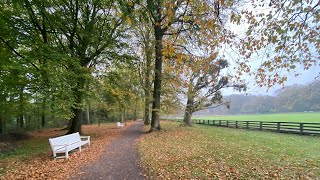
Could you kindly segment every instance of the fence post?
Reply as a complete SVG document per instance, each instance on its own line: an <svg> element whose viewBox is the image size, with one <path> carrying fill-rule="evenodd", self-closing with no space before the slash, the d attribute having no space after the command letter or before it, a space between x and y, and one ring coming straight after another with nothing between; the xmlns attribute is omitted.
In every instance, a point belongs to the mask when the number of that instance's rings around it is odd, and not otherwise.
<svg viewBox="0 0 320 180"><path fill-rule="evenodd" d="M263 122L260 122L260 130L262 130L263 124Z"/></svg>
<svg viewBox="0 0 320 180"><path fill-rule="evenodd" d="M236 121L236 128L238 128L238 121Z"/></svg>
<svg viewBox="0 0 320 180"><path fill-rule="evenodd" d="M303 134L303 132L304 124L302 123L300 123L300 133Z"/></svg>
<svg viewBox="0 0 320 180"><path fill-rule="evenodd" d="M246 126L247 130L249 127L249 123L250 122L246 121Z"/></svg>
<svg viewBox="0 0 320 180"><path fill-rule="evenodd" d="M208 121L208 125L210 125L209 120Z"/></svg>
<svg viewBox="0 0 320 180"><path fill-rule="evenodd" d="M219 126L221 126L221 120L219 120Z"/></svg>
<svg viewBox="0 0 320 180"><path fill-rule="evenodd" d="M280 122L277 122L277 131L280 132Z"/></svg>
<svg viewBox="0 0 320 180"><path fill-rule="evenodd" d="M227 119L227 127L229 127L229 121Z"/></svg>
<svg viewBox="0 0 320 180"><path fill-rule="evenodd" d="M215 120L213 120L213 125L215 125Z"/></svg>

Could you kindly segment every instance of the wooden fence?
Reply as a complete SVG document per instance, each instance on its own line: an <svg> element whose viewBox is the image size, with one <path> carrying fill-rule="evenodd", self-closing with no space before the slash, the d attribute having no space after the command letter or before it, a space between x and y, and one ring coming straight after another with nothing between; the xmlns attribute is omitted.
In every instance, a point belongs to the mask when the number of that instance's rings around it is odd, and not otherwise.
<svg viewBox="0 0 320 180"><path fill-rule="evenodd" d="M254 121L244 121L224 120L192 120L197 124L203 124L210 125L227 127L234 128L250 129L259 130L265 130L278 132L287 133L292 133L310 135L320 135L320 123L309 123L287 122L276 122Z"/></svg>

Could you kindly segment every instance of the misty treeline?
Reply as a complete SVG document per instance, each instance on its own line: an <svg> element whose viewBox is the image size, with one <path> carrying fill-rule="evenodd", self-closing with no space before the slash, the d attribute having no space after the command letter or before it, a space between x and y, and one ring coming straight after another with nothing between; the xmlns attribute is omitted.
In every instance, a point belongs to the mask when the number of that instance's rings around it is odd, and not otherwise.
<svg viewBox="0 0 320 180"><path fill-rule="evenodd" d="M283 89L280 89L276 91L274 96L264 95L230 95L225 97L226 101L230 101L230 110L225 107L220 107L213 109L208 109L199 113L200 113L221 114L243 114L266 113L294 112L315 111L320 111L320 80L313 83L306 85L294 85L288 86Z"/></svg>

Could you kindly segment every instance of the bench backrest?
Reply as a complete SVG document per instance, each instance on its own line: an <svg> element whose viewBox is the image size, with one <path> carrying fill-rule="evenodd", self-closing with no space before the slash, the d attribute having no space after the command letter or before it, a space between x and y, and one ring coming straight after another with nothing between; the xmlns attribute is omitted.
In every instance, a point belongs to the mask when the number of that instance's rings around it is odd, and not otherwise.
<svg viewBox="0 0 320 180"><path fill-rule="evenodd" d="M54 150L60 148L62 148L54 145L61 145L70 144L81 141L81 140L80 136L78 132L75 133L66 135L54 138L49 138L49 140L52 150Z"/></svg>

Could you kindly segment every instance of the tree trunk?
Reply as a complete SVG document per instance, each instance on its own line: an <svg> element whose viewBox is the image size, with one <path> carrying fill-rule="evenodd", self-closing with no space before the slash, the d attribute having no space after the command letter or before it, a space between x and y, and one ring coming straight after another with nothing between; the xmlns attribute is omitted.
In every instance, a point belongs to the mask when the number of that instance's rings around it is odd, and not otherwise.
<svg viewBox="0 0 320 180"><path fill-rule="evenodd" d="M191 118L194 111L194 99L195 99L193 90L193 86L191 85L190 85L187 92L187 104L185 109L185 113L183 121L184 125L191 126Z"/></svg>
<svg viewBox="0 0 320 180"><path fill-rule="evenodd" d="M145 125L149 125L150 123L150 114L149 116L150 110L150 102L147 97L145 97L145 101L144 116L144 123Z"/></svg>
<svg viewBox="0 0 320 180"><path fill-rule="evenodd" d="M127 113L127 107L125 105L124 110L124 121L123 121L126 125L127 118L128 120Z"/></svg>
<svg viewBox="0 0 320 180"><path fill-rule="evenodd" d="M4 98L6 97L1 95L0 98L1 96L1 100L0 104L1 102L0 111L0 134L1 134L5 133L6 127L6 123L7 113L6 115L7 111L6 106L7 100Z"/></svg>
<svg viewBox="0 0 320 180"><path fill-rule="evenodd" d="M17 119L18 121L18 128L23 128L24 126L24 118L23 114L24 110L24 99L23 99L24 97L23 92L23 88L21 88L21 90L19 100L20 104L19 105L19 115Z"/></svg>
<svg viewBox="0 0 320 180"><path fill-rule="evenodd" d="M187 101L187 105L185 109L185 112L183 122L186 125L191 126L191 119L193 112L194 101L193 97L189 97Z"/></svg>
<svg viewBox="0 0 320 180"><path fill-rule="evenodd" d="M19 124L19 128L23 128L24 126L24 119L23 114L20 114L18 118L19 123L17 124Z"/></svg>
<svg viewBox="0 0 320 180"><path fill-rule="evenodd" d="M42 124L42 116L41 119L41 123L40 120L39 116L37 116L37 129L40 129L41 128L40 124Z"/></svg>
<svg viewBox="0 0 320 180"><path fill-rule="evenodd" d="M72 110L74 114L74 116L71 120L71 125L67 133L68 134L70 134L78 132L81 134L82 134L81 127L81 122L82 110L80 108L74 107L76 108L72 108Z"/></svg>
<svg viewBox="0 0 320 180"><path fill-rule="evenodd" d="M90 121L90 109L88 105L85 112L85 116L86 122L89 126L91 122Z"/></svg>
<svg viewBox="0 0 320 180"><path fill-rule="evenodd" d="M136 121L137 119L137 106L134 106L134 115L133 120ZM136 105L138 103L136 98L135 103Z"/></svg>
<svg viewBox="0 0 320 180"><path fill-rule="evenodd" d="M72 119L71 120L71 125L67 133L68 134L70 134L78 132L81 134L82 134L81 126L81 122L83 113L81 107L80 107L82 102L83 94L81 91L83 89L84 85L84 80L81 79L83 78L79 78L78 85L74 90L75 94L75 104L73 108L72 107L72 111L74 115ZM81 76L80 74L79 76Z"/></svg>
<svg viewBox="0 0 320 180"><path fill-rule="evenodd" d="M2 111L0 111L0 134L3 134L5 131L5 119L3 115Z"/></svg>
<svg viewBox="0 0 320 180"><path fill-rule="evenodd" d="M46 118L46 98L44 98L43 101L42 106L41 121L41 127L44 128L45 127L47 123Z"/></svg>
<svg viewBox="0 0 320 180"><path fill-rule="evenodd" d="M160 26L161 24L155 26L155 40L156 38L155 45L155 68L154 87L153 95L152 114L151 127L150 131L154 131L159 130L161 129L160 122L160 108L161 84L162 64L162 50L163 46L162 42L163 36L163 32Z"/></svg>
<svg viewBox="0 0 320 180"><path fill-rule="evenodd" d="M150 113L151 95L151 84L150 80L151 70L152 54L152 50L150 46L149 47L149 42L150 36L149 38L149 33L147 33L146 41L144 42L145 46L146 58L146 64L145 68L146 68L144 84L145 99L144 114L144 123L145 125L149 125L150 123Z"/></svg>
<svg viewBox="0 0 320 180"><path fill-rule="evenodd" d="M41 126L43 129L46 125L46 116L44 112L43 111L41 118Z"/></svg>

